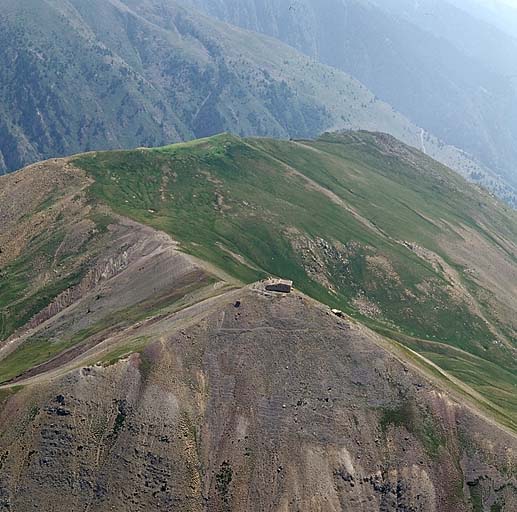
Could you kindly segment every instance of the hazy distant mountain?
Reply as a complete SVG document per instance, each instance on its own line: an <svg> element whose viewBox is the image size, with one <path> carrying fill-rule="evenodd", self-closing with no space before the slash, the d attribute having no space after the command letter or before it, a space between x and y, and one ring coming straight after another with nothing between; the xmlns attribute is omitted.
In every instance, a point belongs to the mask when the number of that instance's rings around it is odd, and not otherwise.
<svg viewBox="0 0 517 512"><path fill-rule="evenodd" d="M16 0L4 0L0 17L0 170L12 170L39 159L94 149L156 145L208 135L227 130L242 135L266 135L278 137L307 137L335 128L365 128L389 132L412 144L420 145L420 130L379 100L362 85L345 74L319 64L278 41L232 27L180 7L173 1L60 0L20 2ZM443 152L443 148L429 139L428 146Z"/></svg>
<svg viewBox="0 0 517 512"><path fill-rule="evenodd" d="M282 0L183 0L193 2L211 14L241 26L277 37L325 63L346 71L369 87L375 94L416 123L443 140L477 156L486 164L497 169L517 184L517 173L513 172L517 164L517 57L517 41L491 23L488 18L476 17L446 1L424 0L417 2L410 0L300 0L289 2Z"/></svg>
<svg viewBox="0 0 517 512"><path fill-rule="evenodd" d="M513 37L517 37L517 2L510 0L450 0L450 2L467 11L475 17L486 21L494 25L508 34Z"/></svg>
<svg viewBox="0 0 517 512"><path fill-rule="evenodd" d="M230 131L236 134L282 137L309 137L335 129L363 129L387 132L420 149L471 179L488 187L511 204L517 204L516 192L486 167L474 162L470 156L441 141L407 119L349 75L321 64L277 40L230 26L191 8L186 9L173 0L92 0L33 0L29 3L5 0L0 18L0 141L0 173L40 159L97 149L157 145ZM263 4L264 12L255 10L261 2L230 4L225 0L217 4L220 17L232 17L223 7L234 7L233 15L241 14L240 24L253 19L252 28L266 32L262 22L278 23L275 33L311 55L337 55L338 60L328 62L340 67L341 52L333 53L330 41L313 33L318 24L307 15L293 17L292 12L303 12L300 1L291 9L283 2L281 10L275 11L275 3ZM386 67L386 91L396 93L395 71ZM329 37L336 37L339 45L340 17L336 23L325 22ZM372 8L372 16L384 16L381 11ZM356 62L368 57L366 47ZM331 15L333 9L319 11Z"/></svg>
<svg viewBox="0 0 517 512"><path fill-rule="evenodd" d="M233 28L180 8L174 3L97 0L33 0L29 2L7 0L2 3L0 22L0 170L11 170L38 159L92 149L154 145L208 135L226 130L241 134L269 135L281 137L314 135L333 128L361 126L402 133L409 123L373 96L366 88L348 76L320 65L279 42Z"/></svg>

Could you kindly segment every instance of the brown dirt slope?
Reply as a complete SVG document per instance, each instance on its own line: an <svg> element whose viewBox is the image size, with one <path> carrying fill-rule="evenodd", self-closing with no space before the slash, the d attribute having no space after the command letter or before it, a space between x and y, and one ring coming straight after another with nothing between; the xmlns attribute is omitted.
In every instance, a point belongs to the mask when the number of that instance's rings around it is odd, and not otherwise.
<svg viewBox="0 0 517 512"><path fill-rule="evenodd" d="M443 512L515 510L517 506L517 439L490 424L463 405L453 401L411 367L405 365L378 344L368 332L336 317L303 295L267 295L254 288L232 291L208 307L198 309L196 323L182 327L165 317L142 329L150 337L147 347L123 360L92 366L85 366L48 381L3 391L0 418L0 510L105 511L175 510L180 511L402 511Z"/></svg>

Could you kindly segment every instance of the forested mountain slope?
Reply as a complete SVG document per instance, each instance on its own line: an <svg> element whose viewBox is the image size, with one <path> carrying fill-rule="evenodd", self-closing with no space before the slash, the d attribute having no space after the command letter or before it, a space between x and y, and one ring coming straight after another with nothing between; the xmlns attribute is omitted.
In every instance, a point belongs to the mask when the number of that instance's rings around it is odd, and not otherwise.
<svg viewBox="0 0 517 512"><path fill-rule="evenodd" d="M22 2L6 0L0 15L1 60L0 73L0 168L12 170L39 159L93 149L157 145L208 135L227 130L240 134L266 135L281 137L315 135L329 128L352 126L378 127L402 135L412 129L407 121L380 102L360 84L346 75L322 66L276 41L227 26L169 2L161 9L131 1L37 0Z"/></svg>

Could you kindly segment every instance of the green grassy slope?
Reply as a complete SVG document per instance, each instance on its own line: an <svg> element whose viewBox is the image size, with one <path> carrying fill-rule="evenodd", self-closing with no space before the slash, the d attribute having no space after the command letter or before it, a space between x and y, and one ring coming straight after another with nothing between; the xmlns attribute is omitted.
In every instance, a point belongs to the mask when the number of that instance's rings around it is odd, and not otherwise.
<svg viewBox="0 0 517 512"><path fill-rule="evenodd" d="M92 209L86 204L85 189L88 184L84 177L47 162L26 170L20 178L14 175L2 177L0 188L0 340L4 340L28 322L62 292L78 284L88 271L87 262L90 255L98 252L101 246L100 242L111 220L105 215ZM36 180L35 175L42 179Z"/></svg>
<svg viewBox="0 0 517 512"><path fill-rule="evenodd" d="M327 304L341 308L369 326L419 352L484 395L508 424L517 425L517 385L515 304L507 299L515 296L515 276L517 233L516 215L488 195L471 186L444 167L388 137L366 133L322 136L318 141L275 141L267 139L241 139L228 135L158 149L112 152L78 157L75 163L96 179L90 190L92 200L108 203L116 212L169 233L181 243L183 250L213 263L247 283L269 274L292 278L299 289Z"/></svg>

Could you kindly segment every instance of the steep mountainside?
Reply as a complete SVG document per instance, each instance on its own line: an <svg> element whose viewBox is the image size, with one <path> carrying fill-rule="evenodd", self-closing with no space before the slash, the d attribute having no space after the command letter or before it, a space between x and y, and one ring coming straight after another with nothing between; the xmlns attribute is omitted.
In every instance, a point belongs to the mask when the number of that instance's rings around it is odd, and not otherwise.
<svg viewBox="0 0 517 512"><path fill-rule="evenodd" d="M294 2L279 0L181 0L205 10L212 15L246 28L274 36L324 63L345 71L362 82L379 97L418 125L447 143L460 148L480 159L485 165L502 173L513 188L517 187L517 148L514 142L517 136L517 34L511 36L494 26L488 19L478 18L444 0L381 0L298 0Z"/></svg>
<svg viewBox="0 0 517 512"><path fill-rule="evenodd" d="M172 505L181 510L259 510L270 503L273 510L339 510L361 506L363 510L468 511L515 510L516 502L517 369L516 364L517 228L516 213L430 158L386 135L353 131L309 140L242 139L226 135L155 149L92 153L43 162L0 179L0 505L5 510L41 508L60 510L159 510ZM266 293L258 281L270 274L293 279L299 292L285 298ZM342 308L345 318L334 317L328 307Z"/></svg>
<svg viewBox="0 0 517 512"><path fill-rule="evenodd" d="M0 168L12 170L38 159L92 149L156 145L208 135L227 129L239 134L269 135L281 137L314 135L330 128L352 126L376 127L402 136L412 130L416 142L417 131L358 83L347 76L320 65L278 42L233 28L178 7L175 3L145 5L139 2L107 0L31 0L27 2L6 0L0 15L0 84Z"/></svg>
<svg viewBox="0 0 517 512"><path fill-rule="evenodd" d="M388 136L365 133L326 136L317 141L283 142L268 140L242 140L228 136L155 150L107 153L81 157L75 163L96 180L90 192L121 214L169 233L182 244L184 250L217 266L248 283L269 273L293 278L299 289L328 304L342 308L379 330L425 355L477 389L513 425L517 406L515 398L516 284L517 226L514 213L432 160Z"/></svg>
<svg viewBox="0 0 517 512"><path fill-rule="evenodd" d="M23 2L6 0L0 14L0 84L0 171L13 170L36 160L87 150L159 145L214 134L225 130L242 135L266 135L285 138L315 136L329 129L358 128L388 132L409 144L419 148L468 177L479 179L507 201L517 204L517 196L505 188L497 177L455 148L446 145L418 128L347 75L319 64L277 41L232 27L180 7L172 0L121 1L109 0L32 0Z"/></svg>

